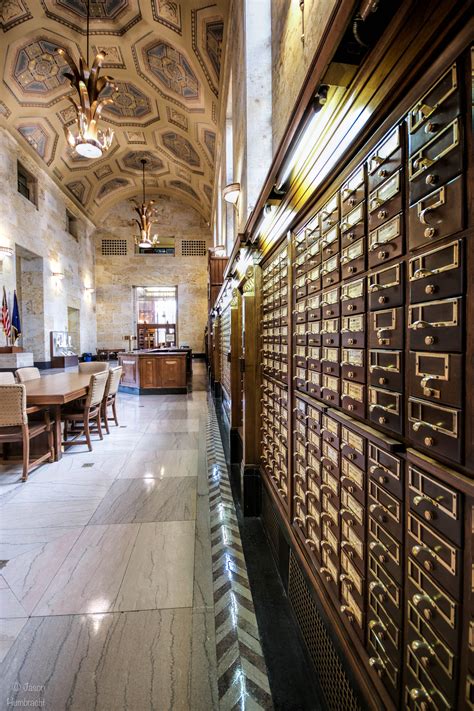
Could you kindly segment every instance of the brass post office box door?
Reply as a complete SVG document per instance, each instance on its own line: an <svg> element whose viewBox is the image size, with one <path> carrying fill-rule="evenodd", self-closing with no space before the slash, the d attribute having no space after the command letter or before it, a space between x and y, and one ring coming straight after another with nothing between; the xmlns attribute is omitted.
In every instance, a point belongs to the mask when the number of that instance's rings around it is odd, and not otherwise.
<svg viewBox="0 0 474 711"><path fill-rule="evenodd" d="M432 191L434 187L445 184L462 171L462 162L463 158L460 120L456 118L432 138L416 152L409 157L409 183L410 203L415 202Z"/></svg>
<svg viewBox="0 0 474 711"><path fill-rule="evenodd" d="M377 187L369 194L368 207L369 212L368 219L368 223L369 231L372 231L393 218L402 211L402 172L399 171Z"/></svg>
<svg viewBox="0 0 474 711"><path fill-rule="evenodd" d="M414 303L436 299L442 299L463 294L462 240L457 240L446 245L430 250L409 260L410 302Z"/></svg>
<svg viewBox="0 0 474 711"><path fill-rule="evenodd" d="M369 306L370 310L386 309L390 307L396 307L401 305L404 299L403 280L403 264L396 264L371 273L368 278Z"/></svg>
<svg viewBox="0 0 474 711"><path fill-rule="evenodd" d="M409 394L416 398L424 398L456 408L462 408L462 395L464 379L463 356L459 354L447 353L409 352Z"/></svg>
<svg viewBox="0 0 474 711"><path fill-rule="evenodd" d="M463 348L463 302L462 297L421 303L414 305L410 305L408 311L408 327L410 334L410 350L432 350L437 352L454 351L461 352Z"/></svg>
<svg viewBox="0 0 474 711"><path fill-rule="evenodd" d="M462 441L461 437L462 413L456 409L428 402L424 400L408 397L408 437L418 446L428 450L433 456L440 455L457 462L461 462L462 456Z"/></svg>
<svg viewBox="0 0 474 711"><path fill-rule="evenodd" d="M367 163L368 179L368 183L369 191L371 191L401 168L402 162L401 126L398 126L386 136L381 141L369 156Z"/></svg>
<svg viewBox="0 0 474 711"><path fill-rule="evenodd" d="M365 383L366 379L365 364L365 350L361 349L349 349L343 348L341 357L342 373L342 377L348 381L359 383Z"/></svg>
<svg viewBox="0 0 474 711"><path fill-rule="evenodd" d="M462 498L461 494L421 469L410 464L408 468L408 478L410 502L410 508L419 516L429 522L431 526L459 546L462 544Z"/></svg>
<svg viewBox="0 0 474 711"><path fill-rule="evenodd" d="M365 199L365 172L364 165L362 165L357 168L341 187L341 212L343 217L353 210L355 206Z"/></svg>
<svg viewBox="0 0 474 711"><path fill-rule="evenodd" d="M341 339L343 347L350 347L363 348L365 345L365 314L359 314L354 316L344 317L342 318L341 329Z"/></svg>
<svg viewBox="0 0 474 711"><path fill-rule="evenodd" d="M462 576L461 562L462 558L460 549L452 544L416 517L408 513L408 534L407 543L409 556L413 559L429 573L432 579L439 583L445 590L457 600L460 599Z"/></svg>
<svg viewBox="0 0 474 711"><path fill-rule="evenodd" d="M342 315L348 316L366 312L365 310L366 280L364 277L343 283L341 287L341 295L340 299L341 303Z"/></svg>
<svg viewBox="0 0 474 711"><path fill-rule="evenodd" d="M397 457L385 451L376 445L369 443L368 447L369 465L369 477L374 479L377 483L400 499L403 497L403 470L402 461Z"/></svg>
<svg viewBox="0 0 474 711"><path fill-rule="evenodd" d="M403 221L403 215L400 213L369 233L368 245L369 261L369 267L373 268L403 254L404 250Z"/></svg>
<svg viewBox="0 0 474 711"><path fill-rule="evenodd" d="M428 194L410 207L408 219L409 239L409 247L413 250L430 244L435 241L456 233L464 227L463 210L463 176L458 176L457 178Z"/></svg>
<svg viewBox="0 0 474 711"><path fill-rule="evenodd" d="M456 64L453 64L408 113L409 143L409 151L410 155L417 151L435 135L445 128L460 112L460 95L457 76Z"/></svg>
<svg viewBox="0 0 474 711"><path fill-rule="evenodd" d="M369 382L372 386L400 392L403 390L403 351L379 350L373 349L369 351Z"/></svg>
<svg viewBox="0 0 474 711"><path fill-rule="evenodd" d="M404 331L403 326L403 307L398 307L385 310L376 311L369 313L369 347L376 349L381 349L386 348L392 350L401 350L403 346Z"/></svg>

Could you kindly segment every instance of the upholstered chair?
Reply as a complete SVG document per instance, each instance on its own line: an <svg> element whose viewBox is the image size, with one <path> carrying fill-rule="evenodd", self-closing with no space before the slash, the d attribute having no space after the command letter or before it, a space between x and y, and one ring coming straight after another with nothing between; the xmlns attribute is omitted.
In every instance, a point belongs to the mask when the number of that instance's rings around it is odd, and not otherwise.
<svg viewBox="0 0 474 711"><path fill-rule="evenodd" d="M9 372L1 372L0 375L0 385L10 385L15 384L15 377L13 373Z"/></svg>
<svg viewBox="0 0 474 711"><path fill-rule="evenodd" d="M72 402L68 407L63 410L61 419L64 421L64 439L63 443L65 447L72 445L83 444L87 444L89 451L92 451L92 446L90 434L91 425L96 425L100 439L103 439L101 423L102 409L102 403L108 378L108 371L96 373L91 375L90 383L85 400L76 403ZM68 428L69 422L74 425L79 424L82 428L81 430L72 432L72 438L67 440ZM84 434L85 439L77 439Z"/></svg>
<svg viewBox="0 0 474 711"><path fill-rule="evenodd" d="M16 370L16 376L19 383L23 383L27 381L37 379L41 377L39 369L35 367L27 367Z"/></svg>
<svg viewBox="0 0 474 711"><path fill-rule="evenodd" d="M108 362L85 362L83 363L79 363L79 373L92 374L103 372L108 370Z"/></svg>
<svg viewBox="0 0 474 711"><path fill-rule="evenodd" d="M119 426L116 409L116 397L122 375L122 366L110 368L102 406L102 416L107 434L110 434L109 424L109 420L114 420L116 425ZM108 407L112 408L113 417L109 418L108 415Z"/></svg>
<svg viewBox="0 0 474 711"><path fill-rule="evenodd" d="M32 407L26 408L26 387L22 384L0 385L0 444L5 445L21 441L23 449L23 467L22 480L27 481L29 470L47 460L54 461L54 448L53 433L48 412L43 410L43 419L28 423L28 413L40 412L40 408ZM46 432L49 444L46 452L30 462L30 440Z"/></svg>

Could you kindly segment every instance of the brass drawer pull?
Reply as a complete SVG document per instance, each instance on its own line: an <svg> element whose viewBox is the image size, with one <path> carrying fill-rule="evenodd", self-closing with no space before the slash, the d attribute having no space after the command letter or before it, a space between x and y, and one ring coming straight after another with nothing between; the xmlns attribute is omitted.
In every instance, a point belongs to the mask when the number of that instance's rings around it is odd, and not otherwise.
<svg viewBox="0 0 474 711"><path fill-rule="evenodd" d="M420 561L425 569L431 572L435 569L436 554L431 549L426 546L420 545L415 545L412 549L412 554L414 558Z"/></svg>
<svg viewBox="0 0 474 711"><path fill-rule="evenodd" d="M381 677L384 673L385 669L385 665L380 658L376 657L371 657L369 660L369 664L371 668L373 668L376 673Z"/></svg>
<svg viewBox="0 0 474 711"><path fill-rule="evenodd" d="M436 605L433 599L429 595L425 594L415 594L412 599L415 607L427 620L432 620L435 615Z"/></svg>
<svg viewBox="0 0 474 711"><path fill-rule="evenodd" d="M385 563L389 560L386 554L389 550L380 542L376 542L372 541L369 545L369 549L375 554L378 560L382 563ZM381 552L377 554L377 549L381 549Z"/></svg>
<svg viewBox="0 0 474 711"><path fill-rule="evenodd" d="M418 659L421 660L424 665L429 663L430 657L434 657L435 653L432 647L427 642L420 640L414 640L411 644L411 648Z"/></svg>
<svg viewBox="0 0 474 711"><path fill-rule="evenodd" d="M369 623L369 628L379 639L384 640L386 637L386 628L384 624L378 620L371 620Z"/></svg>
<svg viewBox="0 0 474 711"><path fill-rule="evenodd" d="M350 607L346 605L341 605L340 608L341 613L343 613L351 624L354 620L354 616L352 612Z"/></svg>
<svg viewBox="0 0 474 711"><path fill-rule="evenodd" d="M377 597L380 602L386 601L387 597L387 590L385 586L381 582L377 581L374 581L369 584L369 590Z"/></svg>
<svg viewBox="0 0 474 711"><path fill-rule="evenodd" d="M433 700L431 698L426 690L418 688L412 688L409 692L411 699L416 702L425 702L424 708L429 708L425 705Z"/></svg>

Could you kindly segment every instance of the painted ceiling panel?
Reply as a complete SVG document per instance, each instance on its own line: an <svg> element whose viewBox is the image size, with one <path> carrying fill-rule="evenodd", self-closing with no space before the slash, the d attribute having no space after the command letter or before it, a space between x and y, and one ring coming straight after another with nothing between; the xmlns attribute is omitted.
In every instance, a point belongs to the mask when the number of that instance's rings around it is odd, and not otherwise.
<svg viewBox="0 0 474 711"><path fill-rule="evenodd" d="M73 125L75 113L66 97L74 93L64 75L66 64L56 49L64 45L77 62L79 52L86 53L86 0L2 0L0 7L2 38L0 45L0 65L3 69L0 109L0 121L64 190L94 219L104 203L111 204L115 197L141 193L141 158L147 158L147 192L161 189L191 201L204 217L209 218L212 195L217 118L219 109L218 90L228 0L218 0L215 5L196 0L90 0L90 57L100 50L106 54L103 73L112 75L118 88L109 91L114 103L105 107L101 119L103 127L111 126L116 131L111 149L98 160L82 159L66 145L62 127Z"/></svg>

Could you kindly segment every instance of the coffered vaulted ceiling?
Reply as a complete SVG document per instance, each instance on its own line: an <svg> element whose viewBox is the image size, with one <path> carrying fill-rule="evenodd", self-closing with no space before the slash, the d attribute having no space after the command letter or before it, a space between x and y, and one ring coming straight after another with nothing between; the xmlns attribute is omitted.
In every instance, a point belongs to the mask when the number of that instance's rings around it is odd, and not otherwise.
<svg viewBox="0 0 474 711"><path fill-rule="evenodd" d="M116 134L112 147L102 158L95 160L81 158L66 144L63 129L74 121L74 111L65 97L74 93L63 74L67 66L56 50L65 46L77 62L80 47L85 56L86 4L84 0L0 0L3 35L0 50L3 83L0 95L0 119L62 188L94 219L117 200L141 194L141 158L147 158L147 197L159 190L193 204L206 219L210 215L217 122L219 79L227 0L210 4L197 0L90 0L90 36L91 56L99 50L106 52L103 73L114 76L118 88L112 94L113 104L104 108L102 119L104 127L112 126Z"/></svg>

